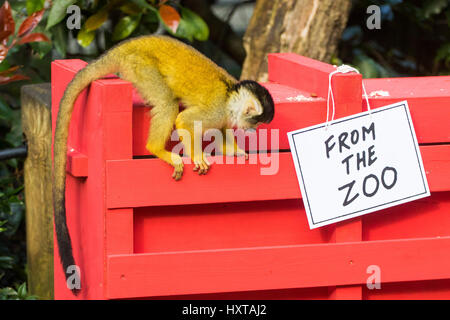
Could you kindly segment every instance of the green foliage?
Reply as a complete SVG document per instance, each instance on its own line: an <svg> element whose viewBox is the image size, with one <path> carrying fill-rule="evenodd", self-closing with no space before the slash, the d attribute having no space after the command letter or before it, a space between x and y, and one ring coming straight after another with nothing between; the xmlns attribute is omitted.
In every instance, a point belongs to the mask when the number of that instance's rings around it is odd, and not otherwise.
<svg viewBox="0 0 450 320"><path fill-rule="evenodd" d="M23 182L21 178L20 169L21 165L16 160L15 163L0 163L0 259L0 287L9 286L13 283L21 283L26 280L26 275L24 266L26 258L25 242L23 221L24 217L23 188ZM0 299L3 299L2 294L0 291Z"/></svg>
<svg viewBox="0 0 450 320"><path fill-rule="evenodd" d="M12 1L4 2L0 10L7 19L0 20L0 29L8 31L2 33L0 39L3 55L0 59L0 149L15 147L23 144L20 109L20 85L26 80L37 82L47 81L49 77L48 71L50 59L49 53L52 47L49 41L50 34L46 35L43 27L38 24L45 15L43 8L45 1ZM19 159L12 159L0 162L0 299L30 299L35 298L27 295L25 266L26 260L23 190L23 161Z"/></svg>
<svg viewBox="0 0 450 320"><path fill-rule="evenodd" d="M181 20L178 28L175 35L180 37L185 38L192 42L195 39L201 41L206 41L209 36L209 31L208 27L204 21L197 15L192 11L186 8L182 7L181 10Z"/></svg>
<svg viewBox="0 0 450 320"><path fill-rule="evenodd" d="M10 287L1 288L0 291L0 300L36 300L37 298L36 296L30 295L28 294L27 289L26 283L22 283L22 284L17 286L16 289L14 289Z"/></svg>
<svg viewBox="0 0 450 320"><path fill-rule="evenodd" d="M83 47L88 47L94 41L99 30L106 25L109 25L105 33L108 46L112 45L117 42L131 36L150 34L154 33L160 23L174 36L192 41L195 39L201 41L207 40L209 33L208 25L196 14L173 1L157 1L135 0L130 1L118 0L102 0L90 2L79 0L54 0L46 24L46 29L53 34L52 40L58 43L54 46L62 56L67 55L63 43L68 40L62 37L61 30L61 25L65 25L66 11L69 6L76 5L80 7L83 21L81 30L77 31L77 41ZM30 8L39 8L41 0L28 0Z"/></svg>
<svg viewBox="0 0 450 320"><path fill-rule="evenodd" d="M131 35L132 32L136 29L139 24L142 14L136 14L138 15L126 16L125 16L119 20L118 24L115 27L113 32L112 39L114 41L118 41L126 38Z"/></svg>
<svg viewBox="0 0 450 320"><path fill-rule="evenodd" d="M50 10L50 12L48 16L46 29L48 29L54 26L62 21L66 16L67 8L71 5L76 3L78 1L74 0L55 0ZM40 0L28 0L31 2L37 2Z"/></svg>
<svg viewBox="0 0 450 320"><path fill-rule="evenodd" d="M33 13L41 10L44 8L45 0L27 0L26 3L26 7L28 15L34 14Z"/></svg>
<svg viewBox="0 0 450 320"><path fill-rule="evenodd" d="M386 1L360 0L353 2L353 7L349 19L347 27L344 32L339 47L339 58L346 63L350 63L359 69L366 78L377 77L384 77L438 75L450 74L450 0L428 0L424 1L416 0L390 0ZM381 8L381 30L369 30L366 25L366 21L369 16L366 12L367 7L374 4Z"/></svg>

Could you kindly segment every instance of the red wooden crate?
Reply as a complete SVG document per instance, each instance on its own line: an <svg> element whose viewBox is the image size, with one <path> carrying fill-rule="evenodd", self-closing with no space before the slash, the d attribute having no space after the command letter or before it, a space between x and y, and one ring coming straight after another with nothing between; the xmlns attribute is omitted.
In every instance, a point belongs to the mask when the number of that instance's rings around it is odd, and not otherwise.
<svg viewBox="0 0 450 320"><path fill-rule="evenodd" d="M273 122L263 128L279 130L279 151L268 145L273 154L279 156L279 171L274 175L260 175L259 170L267 164L215 164L205 177L192 172L192 165L186 165L183 179L177 183L171 178L172 168L159 159L140 157L148 154L144 147L148 131L148 110L134 93L130 83L114 78L95 81L77 100L70 128L67 188L67 219L73 242L75 259L81 269L83 289L78 299L152 298L223 299L333 299L450 298L450 85L450 77L437 77L363 80L368 93L378 90L389 91L389 97L370 98L372 109L407 98L416 131L432 196L424 199L314 230L309 229L285 132L325 122L328 75L334 68L330 65L292 54L274 54L269 56L269 82L264 84L274 96L277 111ZM336 74L332 83L337 105L336 118L360 112L366 109L362 96L362 77L358 74ZM56 115L63 92L75 73L86 65L82 60L60 60L52 63L52 114ZM55 247L55 296L58 300L75 298L67 288ZM369 290L366 286L369 265L378 265L381 270L381 290ZM312 92L319 96L311 101L297 101L300 94L309 98Z"/></svg>

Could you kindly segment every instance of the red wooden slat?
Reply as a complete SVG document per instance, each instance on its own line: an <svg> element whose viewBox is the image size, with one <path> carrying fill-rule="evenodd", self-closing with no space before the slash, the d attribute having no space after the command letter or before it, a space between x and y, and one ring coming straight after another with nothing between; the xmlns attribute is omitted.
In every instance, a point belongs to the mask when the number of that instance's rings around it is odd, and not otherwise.
<svg viewBox="0 0 450 320"><path fill-rule="evenodd" d="M332 65L292 53L277 53L268 55L268 76L269 81L285 85L307 92L314 93L321 97L327 97L328 89L328 74L336 69ZM338 75L345 77L346 75Z"/></svg>
<svg viewBox="0 0 450 320"><path fill-rule="evenodd" d="M211 249L253 247L310 244L327 243L329 239L328 232L329 226L321 228L310 230L301 199L289 200L206 204L202 205L142 207L134 209L134 253L150 253L172 251L206 250Z"/></svg>
<svg viewBox="0 0 450 320"><path fill-rule="evenodd" d="M172 179L173 168L159 159L143 159L107 161L107 178L106 197L109 208L146 206L153 205L171 205L194 204L225 202L267 200L300 198L300 193L290 153L271 154L274 158L279 156L278 171L276 175L261 175L261 169L270 167L270 165L256 164L213 164L208 174L199 176L193 169L193 164L186 164L182 180L176 181ZM228 158L232 160L237 161L236 158Z"/></svg>
<svg viewBox="0 0 450 320"><path fill-rule="evenodd" d="M442 238L374 241L351 243L274 247L163 253L155 254L117 255L107 257L107 284L106 293L108 298L117 298L204 293L310 287L361 284L365 284L368 278L367 267L375 264L381 268L382 283L439 279L450 279L450 259L448 253L450 249L450 237Z"/></svg>
<svg viewBox="0 0 450 320"><path fill-rule="evenodd" d="M362 237L362 241L438 237L450 236L450 192L437 192L426 198L387 209L361 217L363 230L356 234L349 233L351 224L359 219L354 219L340 223L340 233L332 233L335 225L310 230L303 205L300 199L269 201L225 203L179 206L165 206L143 207L134 209L134 227L131 232L134 236L134 253L151 253L173 251L207 250L212 249L312 244L334 242L357 242Z"/></svg>
<svg viewBox="0 0 450 320"><path fill-rule="evenodd" d="M344 74L345 77L336 77L343 74L337 74L333 76L331 84L333 89L333 94L336 105L336 115L335 119L359 113L362 107L361 99L362 87L362 75L355 73ZM362 221L359 216L358 218L334 224L331 229L331 239L337 243L342 242L354 242L362 240ZM362 288L359 286L345 286L329 287L330 299L362 299ZM332 102L330 100L330 119L333 119L331 106ZM325 76L329 76L327 73Z"/></svg>
<svg viewBox="0 0 450 320"><path fill-rule="evenodd" d="M397 206L371 214L363 216L363 241L401 239L420 237L427 237L450 236L450 192L435 192L428 197L399 206Z"/></svg>
<svg viewBox="0 0 450 320"><path fill-rule="evenodd" d="M290 152L278 153L279 158L278 171L275 175L260 175L261 169L270 165L254 164L213 164L207 175L201 176L192 171L193 165L189 164L185 165L185 171L181 181L174 181L171 177L173 169L169 165L158 159L142 159L107 161L106 167L107 183L106 195L108 208L193 204L225 202L255 201L285 199L297 199L301 197L297 179L294 169ZM440 146L424 146L420 148L431 192L450 190L450 179L446 179L450 173L450 144ZM187 190L195 190L195 192L187 192Z"/></svg>
<svg viewBox="0 0 450 320"><path fill-rule="evenodd" d="M54 257L55 269L55 299L69 299L104 298L104 266L106 250L105 231L106 222L105 217L105 200L104 196L105 188L105 160L112 158L131 158L131 110L132 106L131 85L123 81L115 79L95 81L85 90L80 94L75 104L70 126L68 145L88 157L87 179L79 179L67 174L66 195L67 221L73 245L75 261L81 270L81 278L83 289L76 298L68 289L59 258L58 250L56 244ZM54 131L59 102L67 85L75 75L86 63L80 60L67 60L52 62L52 118ZM126 110L128 110L128 124L122 120L127 119ZM123 131L117 134L117 129Z"/></svg>
<svg viewBox="0 0 450 320"><path fill-rule="evenodd" d="M450 190L450 143L445 145L425 146L421 146L420 148L425 170L429 184L429 186L433 188L432 191L436 192L439 191L446 191Z"/></svg>
<svg viewBox="0 0 450 320"><path fill-rule="evenodd" d="M106 211L105 227L106 254L130 254L134 252L134 236L133 231L134 227L133 218L133 209L111 209Z"/></svg>
<svg viewBox="0 0 450 320"><path fill-rule="evenodd" d="M363 296L365 300L439 300L447 300L450 295L450 279L443 280L422 281L417 281L398 283L393 283L381 284L381 290L369 290L368 288L364 288Z"/></svg>
<svg viewBox="0 0 450 320"><path fill-rule="evenodd" d="M376 108L406 99L410 109L412 120L419 143L446 143L450 142L450 127L449 123L450 115L450 76L440 76L436 77L397 78L383 79L368 79L364 81L368 94L384 91L389 96L376 96L368 101L372 108Z"/></svg>

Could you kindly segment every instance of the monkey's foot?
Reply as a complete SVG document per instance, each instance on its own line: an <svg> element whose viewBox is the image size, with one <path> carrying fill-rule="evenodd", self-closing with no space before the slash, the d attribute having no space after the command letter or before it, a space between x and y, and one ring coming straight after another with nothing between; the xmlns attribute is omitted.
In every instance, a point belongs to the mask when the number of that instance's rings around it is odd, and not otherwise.
<svg viewBox="0 0 450 320"><path fill-rule="evenodd" d="M178 164L174 164L174 171L172 177L173 178L177 181L181 179L183 172L183 164L182 162Z"/></svg>
<svg viewBox="0 0 450 320"><path fill-rule="evenodd" d="M228 151L230 150L234 150L235 148L234 146L230 146L228 147L224 147L224 151L225 149L226 151L225 155L228 156L235 156L239 157L241 156L245 156L245 160L248 160L249 158L249 157L248 153L243 150L239 148L238 148L234 151ZM223 152L220 154L224 154Z"/></svg>
<svg viewBox="0 0 450 320"><path fill-rule="evenodd" d="M249 157L248 153L240 149L238 149L235 154L237 157L244 156L245 156L245 160L248 160L249 158Z"/></svg>
<svg viewBox="0 0 450 320"><path fill-rule="evenodd" d="M206 158L201 157L203 158L199 158L193 159L193 161L195 165L193 169L193 171L198 171L198 175L205 174L208 172L210 165L210 164L206 159Z"/></svg>

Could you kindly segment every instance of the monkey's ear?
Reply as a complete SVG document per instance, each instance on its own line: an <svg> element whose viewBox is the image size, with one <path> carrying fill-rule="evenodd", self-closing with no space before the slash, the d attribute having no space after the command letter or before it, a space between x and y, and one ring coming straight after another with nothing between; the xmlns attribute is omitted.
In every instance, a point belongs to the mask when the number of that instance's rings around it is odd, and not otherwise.
<svg viewBox="0 0 450 320"><path fill-rule="evenodd" d="M247 116L260 114L260 111L256 103L253 99L248 99L244 105L243 114Z"/></svg>

